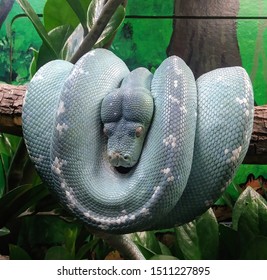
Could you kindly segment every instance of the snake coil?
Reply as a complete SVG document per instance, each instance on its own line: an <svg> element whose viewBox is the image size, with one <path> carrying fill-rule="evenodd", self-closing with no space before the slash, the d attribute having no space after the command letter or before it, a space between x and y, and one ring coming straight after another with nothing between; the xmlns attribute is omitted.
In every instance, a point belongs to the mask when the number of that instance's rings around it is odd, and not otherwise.
<svg viewBox="0 0 267 280"><path fill-rule="evenodd" d="M167 228L187 222L206 211L230 183L248 148L253 124L253 92L250 80L244 69L240 67L232 67L213 70L203 75L196 82L191 71L182 59L175 56L165 59L152 76L148 70L141 68L130 72L124 62L110 51L103 49L96 49L86 54L74 65L66 61L56 60L48 63L38 70L29 84L23 108L23 132L29 154L40 175L64 206L90 227L95 230L111 233L126 233L145 230ZM101 107L103 99L110 93L122 89L126 92L133 90L138 82L144 84L145 89L152 97L154 110L152 120L142 147L142 151L136 164L126 173L122 173L110 165L107 154L108 139L103 132L103 125L101 117L108 115L106 107ZM142 107L139 99L134 95L123 99L127 114L134 114L133 109ZM126 118L124 114L118 119L121 123ZM128 78L132 75L138 75L132 80ZM143 102L145 110L147 102ZM132 105L136 100L138 105Z"/></svg>

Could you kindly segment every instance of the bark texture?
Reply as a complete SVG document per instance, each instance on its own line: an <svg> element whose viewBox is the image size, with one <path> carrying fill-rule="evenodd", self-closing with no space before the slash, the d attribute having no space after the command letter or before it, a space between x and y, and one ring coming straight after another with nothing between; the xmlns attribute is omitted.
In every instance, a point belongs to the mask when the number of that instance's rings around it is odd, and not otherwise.
<svg viewBox="0 0 267 280"><path fill-rule="evenodd" d="M176 0L174 13L178 18L174 18L173 28L173 32L171 40L167 50L167 56L176 55L182 58L190 67L197 78L204 73L220 67L237 66L242 66L237 39L236 30L236 20L228 17L236 17L239 9L239 1L235 0L222 1L218 0Z"/></svg>
<svg viewBox="0 0 267 280"><path fill-rule="evenodd" d="M22 130L21 126L22 124L21 117L23 102L25 96L26 90L26 86L17 86L5 84L0 84L0 132L8 133L16 135L22 135Z"/></svg>

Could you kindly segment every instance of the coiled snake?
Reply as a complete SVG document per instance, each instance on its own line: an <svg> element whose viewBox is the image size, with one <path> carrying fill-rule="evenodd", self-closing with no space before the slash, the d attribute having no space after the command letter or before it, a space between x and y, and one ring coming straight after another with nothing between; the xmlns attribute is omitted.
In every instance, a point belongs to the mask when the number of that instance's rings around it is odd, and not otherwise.
<svg viewBox="0 0 267 280"><path fill-rule="evenodd" d="M190 221L208 209L230 183L247 150L252 130L253 120L253 93L250 79L242 67L233 67L217 69L203 75L196 81L191 71L181 58L174 56L165 59L153 74L143 67L130 72L124 62L110 51L103 49L95 49L86 54L74 65L67 61L55 60L44 65L35 75L29 84L23 109L23 131L29 154L42 178L47 182L51 189L71 212L94 230L112 233L126 233L145 230L167 228Z"/></svg>

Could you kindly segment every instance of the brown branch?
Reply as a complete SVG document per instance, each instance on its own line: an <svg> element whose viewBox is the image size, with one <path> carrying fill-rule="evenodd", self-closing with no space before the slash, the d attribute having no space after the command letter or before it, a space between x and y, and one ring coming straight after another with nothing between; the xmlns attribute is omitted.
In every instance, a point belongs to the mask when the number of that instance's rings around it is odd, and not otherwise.
<svg viewBox="0 0 267 280"><path fill-rule="evenodd" d="M6 84L0 84L0 131L6 133L17 135L22 135L22 126L21 128L22 122L21 117L23 101L25 96L26 86L17 86Z"/></svg>
<svg viewBox="0 0 267 280"><path fill-rule="evenodd" d="M253 108L255 108L254 115L254 120L253 131L250 143L249 149L243 162L245 163L252 164L267 164L267 105L263 106L257 106Z"/></svg>
<svg viewBox="0 0 267 280"><path fill-rule="evenodd" d="M26 90L26 86L17 86L5 84L0 84L0 132L10 133L8 134L22 135L22 131L21 124L22 124L21 117L23 102L25 95ZM267 164L267 105L264 106L256 106L255 111L254 124L252 137L250 142L250 146L246 156L243 163L256 164Z"/></svg>

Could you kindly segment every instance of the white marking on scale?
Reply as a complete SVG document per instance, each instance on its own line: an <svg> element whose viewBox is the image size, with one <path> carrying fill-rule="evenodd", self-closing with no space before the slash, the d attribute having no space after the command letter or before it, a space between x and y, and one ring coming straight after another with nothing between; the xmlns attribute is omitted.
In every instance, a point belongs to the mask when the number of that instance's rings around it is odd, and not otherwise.
<svg viewBox="0 0 267 280"><path fill-rule="evenodd" d="M134 215L132 215L128 218L131 220L135 220L136 218L136 216Z"/></svg>
<svg viewBox="0 0 267 280"><path fill-rule="evenodd" d="M62 166L67 164L66 160L61 160L57 157L56 157L52 164L52 170L55 174L60 175L62 171L62 169L61 171Z"/></svg>
<svg viewBox="0 0 267 280"><path fill-rule="evenodd" d="M83 214L86 218L90 218L90 216L89 212L84 212Z"/></svg>
<svg viewBox="0 0 267 280"><path fill-rule="evenodd" d="M145 215L149 214L149 210L146 208L141 208L143 209L139 212L142 214L146 214Z"/></svg>
<svg viewBox="0 0 267 280"><path fill-rule="evenodd" d="M232 155L231 160L234 161L238 160L239 157L242 149L242 146L239 146L238 148L232 151Z"/></svg>
<svg viewBox="0 0 267 280"><path fill-rule="evenodd" d="M173 149L176 145L176 142L177 138L172 135L169 136L164 139L163 140L163 144L165 144L165 146L171 146Z"/></svg>
<svg viewBox="0 0 267 280"><path fill-rule="evenodd" d="M68 124L67 126L64 122L62 125L58 123L56 127L57 130L57 132L58 130L60 137L65 129L65 132L68 128Z"/></svg>
<svg viewBox="0 0 267 280"><path fill-rule="evenodd" d="M241 98L237 97L236 100L240 105L245 104L247 105L248 104L248 100L244 97L245 98Z"/></svg>
<svg viewBox="0 0 267 280"><path fill-rule="evenodd" d="M175 97L174 97L171 95L169 95L169 99L170 99L172 103L174 103L178 105L180 104L180 100Z"/></svg>
<svg viewBox="0 0 267 280"><path fill-rule="evenodd" d="M184 105L180 107L180 110L184 113L186 114L187 112L187 110L185 106Z"/></svg>
<svg viewBox="0 0 267 280"><path fill-rule="evenodd" d="M174 176L171 176L167 178L168 183L169 182L173 182L174 180Z"/></svg>
<svg viewBox="0 0 267 280"><path fill-rule="evenodd" d="M44 78L40 73L36 73L33 78L32 81L37 81L45 79Z"/></svg>
<svg viewBox="0 0 267 280"><path fill-rule="evenodd" d="M58 110L57 111L57 115L59 115L65 112L65 108L64 103L62 100L59 102Z"/></svg>
<svg viewBox="0 0 267 280"><path fill-rule="evenodd" d="M165 174L171 173L169 172L171 171L169 167L166 168L162 169L161 168L161 172Z"/></svg>
<svg viewBox="0 0 267 280"><path fill-rule="evenodd" d="M78 71L80 74L84 74L86 72L81 68L79 68Z"/></svg>
<svg viewBox="0 0 267 280"><path fill-rule="evenodd" d="M61 188L65 189L67 187L66 182L64 179L63 180L60 185L61 187Z"/></svg>

